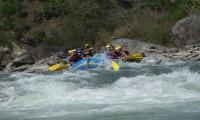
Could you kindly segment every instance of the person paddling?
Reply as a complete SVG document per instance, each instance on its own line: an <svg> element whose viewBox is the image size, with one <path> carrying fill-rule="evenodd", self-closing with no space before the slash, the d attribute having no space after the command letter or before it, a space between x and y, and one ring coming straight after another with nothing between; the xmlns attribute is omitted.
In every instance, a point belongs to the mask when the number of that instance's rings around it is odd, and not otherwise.
<svg viewBox="0 0 200 120"><path fill-rule="evenodd" d="M109 44L107 44L106 47L108 51L108 54L109 58L113 59L117 59L117 54L116 56L115 52Z"/></svg>
<svg viewBox="0 0 200 120"><path fill-rule="evenodd" d="M82 48L78 48L77 50L78 56L82 57L83 59L83 52Z"/></svg>
<svg viewBox="0 0 200 120"><path fill-rule="evenodd" d="M115 49L115 54L116 54L118 59L121 58L127 57L127 54L122 50L122 46L117 46Z"/></svg>
<svg viewBox="0 0 200 120"><path fill-rule="evenodd" d="M85 50L83 50L83 57L89 57L87 56L92 57L96 52L92 47L91 48L89 44L85 44Z"/></svg>
<svg viewBox="0 0 200 120"><path fill-rule="evenodd" d="M77 54L77 50L75 49L73 49L72 52L72 54L69 60L68 59L68 63L70 63L72 65L78 61L82 59L82 57Z"/></svg>

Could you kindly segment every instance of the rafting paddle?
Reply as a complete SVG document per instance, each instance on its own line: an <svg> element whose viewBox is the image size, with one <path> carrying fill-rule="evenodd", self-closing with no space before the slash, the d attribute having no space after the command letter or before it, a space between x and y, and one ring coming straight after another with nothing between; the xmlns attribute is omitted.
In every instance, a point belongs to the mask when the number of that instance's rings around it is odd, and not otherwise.
<svg viewBox="0 0 200 120"><path fill-rule="evenodd" d="M119 66L115 61L111 60L113 68L115 69L113 70L119 70L120 67Z"/></svg>
<svg viewBox="0 0 200 120"><path fill-rule="evenodd" d="M59 63L54 65L53 65L49 67L49 70L52 71L59 71L65 69L67 69L70 65L71 64Z"/></svg>

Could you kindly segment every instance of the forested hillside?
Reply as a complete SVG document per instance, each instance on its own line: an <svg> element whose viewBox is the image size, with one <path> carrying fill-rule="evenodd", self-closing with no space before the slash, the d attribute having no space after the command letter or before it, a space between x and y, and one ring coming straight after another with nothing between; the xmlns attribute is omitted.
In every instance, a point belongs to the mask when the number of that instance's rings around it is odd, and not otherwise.
<svg viewBox="0 0 200 120"><path fill-rule="evenodd" d="M33 46L44 45L63 45L67 47L76 47L81 46L86 43L88 43L99 46L103 43L105 43L113 36L117 38L125 37L126 38L137 39L143 41L157 44L170 46L171 44L170 39L171 29L177 21L191 14L199 13L200 9L200 0L0 0L0 45L7 46L12 48L12 42L19 42Z"/></svg>

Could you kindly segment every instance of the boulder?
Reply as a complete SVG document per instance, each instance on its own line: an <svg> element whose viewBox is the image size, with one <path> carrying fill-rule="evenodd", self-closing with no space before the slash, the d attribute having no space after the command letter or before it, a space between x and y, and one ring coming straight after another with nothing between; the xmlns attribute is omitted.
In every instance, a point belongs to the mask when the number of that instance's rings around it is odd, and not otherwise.
<svg viewBox="0 0 200 120"><path fill-rule="evenodd" d="M169 48L167 51L167 53L175 53L179 52L179 49L177 48Z"/></svg>
<svg viewBox="0 0 200 120"><path fill-rule="evenodd" d="M172 35L172 39L171 39L173 43L179 47L184 47L188 45L200 45L200 15L192 15L190 16L185 18L177 22L175 26L173 27L172 32L173 32Z"/></svg>
<svg viewBox="0 0 200 120"><path fill-rule="evenodd" d="M29 65L25 65L18 67L11 70L13 72L21 72L29 68L31 66Z"/></svg>
<svg viewBox="0 0 200 120"><path fill-rule="evenodd" d="M196 56L190 59L190 61L200 61L200 55Z"/></svg>
<svg viewBox="0 0 200 120"><path fill-rule="evenodd" d="M7 72L11 72L12 70L13 68L14 70L13 63L14 62L10 62L10 63L6 65L5 69L2 71Z"/></svg>
<svg viewBox="0 0 200 120"><path fill-rule="evenodd" d="M4 70L6 72L12 72L21 71L32 72L47 71L50 65L52 65L59 62L61 57L64 53L67 53L67 49L61 46L41 46L34 48L28 51L17 57L11 62L8 64ZM44 67L41 67L42 66Z"/></svg>
<svg viewBox="0 0 200 120"><path fill-rule="evenodd" d="M28 63L28 65L36 63L35 62L34 60L31 56L27 55L24 55L20 56L14 59L13 61L13 65L16 67L22 66L23 65L27 65Z"/></svg>
<svg viewBox="0 0 200 120"><path fill-rule="evenodd" d="M145 55L158 54L165 53L168 49L168 48L161 46L148 43L141 42L136 40L127 39L125 38L123 38L121 39L112 40L111 43L115 48L118 45L122 45L124 50L126 50L130 52L131 53L145 53Z"/></svg>
<svg viewBox="0 0 200 120"><path fill-rule="evenodd" d="M68 53L66 52L70 49L67 49L63 46L39 46L35 48L32 48L32 49L28 51L21 55L28 55L36 61L44 59L52 56L53 55L57 54L62 55L66 53Z"/></svg>
<svg viewBox="0 0 200 120"><path fill-rule="evenodd" d="M25 72L42 72L49 71L49 66L45 64L41 64L43 65L34 65L24 71Z"/></svg>

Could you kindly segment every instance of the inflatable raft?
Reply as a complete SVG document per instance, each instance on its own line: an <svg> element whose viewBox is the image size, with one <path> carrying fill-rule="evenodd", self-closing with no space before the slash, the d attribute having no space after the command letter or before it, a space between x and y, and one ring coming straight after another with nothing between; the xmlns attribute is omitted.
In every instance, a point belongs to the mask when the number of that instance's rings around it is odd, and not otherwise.
<svg viewBox="0 0 200 120"><path fill-rule="evenodd" d="M93 69L97 67L99 65L104 63L104 61L100 59L96 58L85 58L81 60L76 63L67 70L71 71L84 70Z"/></svg>

